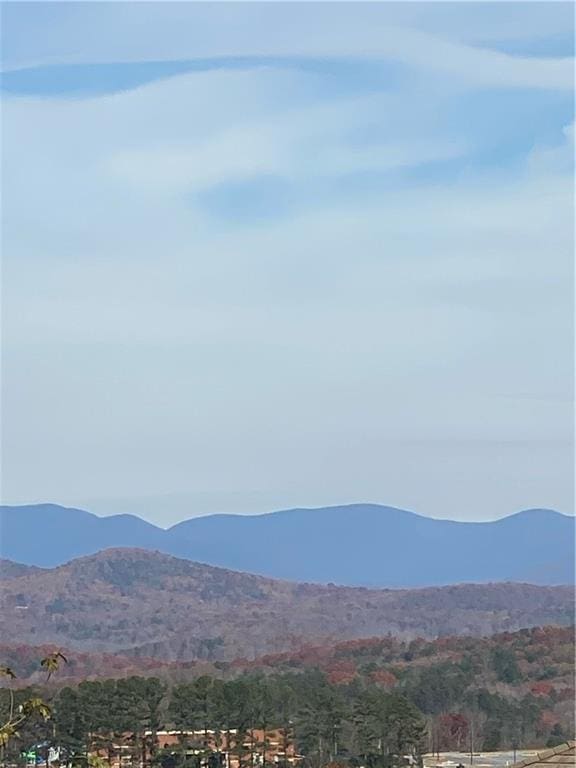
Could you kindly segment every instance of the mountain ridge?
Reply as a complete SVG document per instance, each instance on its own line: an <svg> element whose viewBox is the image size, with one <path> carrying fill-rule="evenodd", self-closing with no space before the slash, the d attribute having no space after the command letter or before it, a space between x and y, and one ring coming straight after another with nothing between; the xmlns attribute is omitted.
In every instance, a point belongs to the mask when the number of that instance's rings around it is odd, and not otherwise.
<svg viewBox="0 0 576 768"><path fill-rule="evenodd" d="M420 587L462 582L479 583L513 581L542 584L571 584L574 577L574 517L552 510L534 508L520 511L494 521L463 522L428 517L402 509L373 504L355 504L318 508L297 508L253 515L212 515L184 520L165 530L128 512L104 518L83 510L51 504L0 507L0 555L15 562L42 567L57 565L87 554L115 547L138 547L212 565L286 580L377 587Z"/></svg>
<svg viewBox="0 0 576 768"><path fill-rule="evenodd" d="M1 581L2 605L0 634L19 644L50 644L90 651L175 661L251 659L259 655L289 651L310 642L325 642L391 634L403 638L461 635L481 636L540 625L568 625L574 622L574 588L566 586L538 586L527 584L466 584L416 589L374 589L288 582L224 569L141 549L117 548L78 558L52 569L26 572L15 578L9 575Z"/></svg>

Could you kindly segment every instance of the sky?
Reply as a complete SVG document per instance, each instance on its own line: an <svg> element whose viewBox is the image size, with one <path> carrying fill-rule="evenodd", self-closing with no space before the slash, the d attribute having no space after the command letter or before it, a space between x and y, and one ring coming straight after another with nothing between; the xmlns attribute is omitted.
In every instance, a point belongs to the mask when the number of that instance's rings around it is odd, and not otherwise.
<svg viewBox="0 0 576 768"><path fill-rule="evenodd" d="M11 504L50 501L106 514L132 512L161 525L214 512L249 513L354 502L380 502L440 518L487 521L533 506L573 513L573 309L574 8L570 3L296 2L3 3L2 11L2 501Z"/></svg>

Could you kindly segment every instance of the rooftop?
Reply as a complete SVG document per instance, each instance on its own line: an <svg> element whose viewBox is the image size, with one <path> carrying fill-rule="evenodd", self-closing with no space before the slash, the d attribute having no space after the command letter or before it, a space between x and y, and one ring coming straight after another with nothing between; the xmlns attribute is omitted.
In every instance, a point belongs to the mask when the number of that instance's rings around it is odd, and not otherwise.
<svg viewBox="0 0 576 768"><path fill-rule="evenodd" d="M533 756L521 762L515 764L514 768L554 768L576 768L576 741L570 741L557 747L540 752Z"/></svg>

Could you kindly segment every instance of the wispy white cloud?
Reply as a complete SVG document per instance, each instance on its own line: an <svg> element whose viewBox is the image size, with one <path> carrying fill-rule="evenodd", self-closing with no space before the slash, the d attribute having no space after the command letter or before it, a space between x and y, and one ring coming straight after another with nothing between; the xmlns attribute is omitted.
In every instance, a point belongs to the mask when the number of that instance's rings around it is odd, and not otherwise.
<svg viewBox="0 0 576 768"><path fill-rule="evenodd" d="M397 107L398 97L366 97L289 108L272 105L267 115L256 109L257 115L246 105L242 111L245 117L232 118L232 110L227 111L233 123L188 140L180 139L162 146L153 140L147 145L141 131L138 150L129 146L109 155L105 160L107 172L116 179L139 189L153 191L159 195L181 191L191 192L264 174L274 174L296 182L314 178L325 179L362 172L380 173L399 168L408 168L464 156L469 148L463 139L451 140L437 136L405 138L389 127L386 132L386 112ZM234 83L241 89L255 78L276 79L275 73L263 72L213 76L209 74L183 77L172 83L171 92L176 99L195 101L196 94L208 87L212 93L219 85L226 90ZM154 86L127 98L135 104L154 100L165 103L165 90L160 86ZM363 125L370 125L372 120L385 123L379 133L368 142L355 140L354 135Z"/></svg>
<svg viewBox="0 0 576 768"><path fill-rule="evenodd" d="M531 277L527 290L535 299L546 276L563 279L568 275L571 219L571 179L567 167L559 174L556 162L527 158L526 170L507 179L497 168L446 182L417 183L357 198L317 199L286 217L246 230L216 228L186 192L260 173L284 173L306 187L312 177L331 177L373 167L382 173L400 164L415 165L459 153L459 147L425 138L426 125L410 144L393 134L373 149L347 145L343 137L375 116L378 99L285 111L267 96L273 72L189 76L132 93L88 102L16 101L6 106L5 131L13 150L6 163L8 243L14 254L7 264L7 276L13 280L9 305L15 339L105 343L200 344L251 339L254 344L327 345L335 326L351 340L373 321L391 312L402 327L410 315L431 312L426 329L438 342L447 331L443 318L433 322L436 287L443 285L461 286L461 305L466 306L466 292L482 281L513 280L521 273ZM464 308L459 340L465 350L475 332L484 335L486 318L474 299L471 313ZM221 112L226 93L253 93L251 110L262 118L256 125L245 112L232 122L234 108ZM209 92L226 127L220 134L213 132L213 116L193 117ZM396 322L381 339L409 351L411 331L398 333ZM311 313L299 331L293 327L290 307L295 304ZM193 123L196 134L182 151L171 149ZM129 138L137 125L139 150L128 150ZM413 353L423 365L421 346L421 327ZM541 305L548 322L557 322L550 305ZM161 126L149 116L162 111ZM509 312L525 311L511 300ZM438 355L431 343L429 365ZM266 85L259 89L253 82L261 77ZM325 311L332 319L324 326Z"/></svg>
<svg viewBox="0 0 576 768"><path fill-rule="evenodd" d="M289 57L393 59L413 68L434 72L474 86L572 89L574 80L572 59L513 56L470 42L482 32L485 39L497 38L503 34L519 35L518 29L535 36L547 27L552 31L565 30L566 16L552 11L548 23L543 26L542 15L526 10L527 20L512 12L513 21L496 33L498 17L487 3L480 14L473 12L478 25L471 28L470 15L454 23L450 13L437 6L432 14L420 3L410 3L406 10L398 4L368 5L360 15L349 4L314 5L284 4L280 5L216 4L212 8L173 3L169 11L160 3L134 4L125 3L112 6L105 4L63 9L57 23L36 25L30 41L34 47L34 58L27 58L22 49L4 55L5 67L61 63L151 61L228 57ZM129 37L131 46L124 44Z"/></svg>

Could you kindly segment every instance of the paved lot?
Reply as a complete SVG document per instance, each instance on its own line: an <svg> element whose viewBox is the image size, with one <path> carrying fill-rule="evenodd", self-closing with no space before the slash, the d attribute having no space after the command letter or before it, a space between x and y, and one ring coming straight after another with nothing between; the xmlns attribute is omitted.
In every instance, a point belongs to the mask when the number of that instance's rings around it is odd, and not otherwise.
<svg viewBox="0 0 576 768"><path fill-rule="evenodd" d="M424 768L455 768L460 764L467 768L471 765L470 753L440 753L440 760L434 755L424 755ZM503 752L490 752L474 754L472 765L476 768L505 768L514 764L514 753L511 751ZM516 753L516 762L519 762L536 753L532 751L524 751L518 750Z"/></svg>

